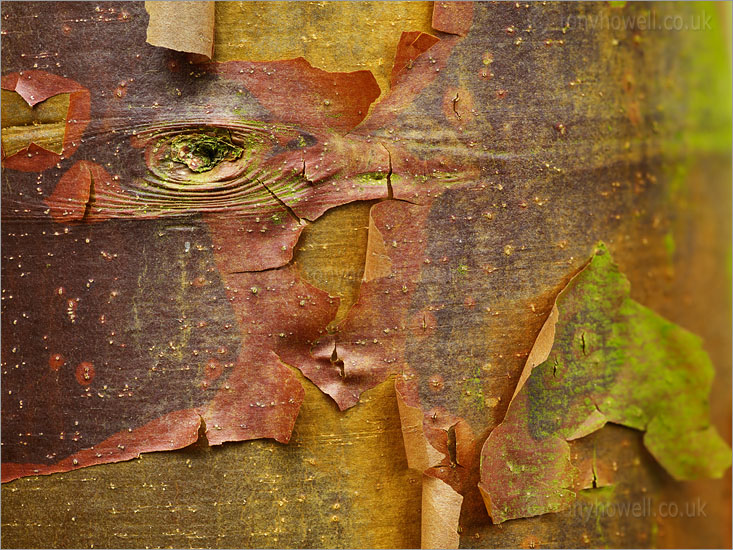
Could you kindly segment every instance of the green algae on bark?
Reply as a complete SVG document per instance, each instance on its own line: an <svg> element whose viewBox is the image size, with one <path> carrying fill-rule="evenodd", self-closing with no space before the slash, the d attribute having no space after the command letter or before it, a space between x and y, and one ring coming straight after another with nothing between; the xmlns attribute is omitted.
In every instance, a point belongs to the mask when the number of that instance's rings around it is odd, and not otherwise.
<svg viewBox="0 0 733 550"><path fill-rule="evenodd" d="M554 341L535 367L528 361L525 383L518 388L502 423L491 433L482 450L480 489L494 523L566 509L575 500L574 485L578 472L571 462L568 441L590 434L610 422L645 431L644 444L657 461L677 480L722 476L731 463L730 449L709 422L708 395L715 370L699 338L631 299L629 281L619 272L604 244L599 244L591 260L558 296Z"/></svg>

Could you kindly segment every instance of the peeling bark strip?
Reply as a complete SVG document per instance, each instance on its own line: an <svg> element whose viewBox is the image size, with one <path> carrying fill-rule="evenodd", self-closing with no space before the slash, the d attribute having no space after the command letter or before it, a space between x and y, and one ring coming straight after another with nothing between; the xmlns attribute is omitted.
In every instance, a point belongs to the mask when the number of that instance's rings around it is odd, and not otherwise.
<svg viewBox="0 0 733 550"><path fill-rule="evenodd" d="M209 60L213 55L215 16L215 3L211 1L171 1L155 0L145 2L145 7L150 17L147 30L147 42L152 45L203 56Z"/></svg>
<svg viewBox="0 0 733 550"><path fill-rule="evenodd" d="M504 421L491 433L482 450L480 487L489 513L495 523L567 509L575 499L577 470L571 463L568 441L586 436L611 422L644 431L644 444L661 465L676 479L720 478L731 465L731 450L710 423L708 400L714 369L698 338L630 299L628 281L613 262L605 246L600 244L588 264L558 296L549 321L542 331L530 357ZM548 334L553 336L552 346L548 346Z"/></svg>
<svg viewBox="0 0 733 550"><path fill-rule="evenodd" d="M464 494L470 490L475 450L475 437L466 421L448 414L443 408L424 411L421 405L414 373L404 373L396 378L395 387L408 466L423 474L421 548L459 548L459 520Z"/></svg>
<svg viewBox="0 0 733 550"><path fill-rule="evenodd" d="M422 509L421 547L431 549L447 549L459 547L460 537L457 528L463 497L443 481L426 475L423 482Z"/></svg>

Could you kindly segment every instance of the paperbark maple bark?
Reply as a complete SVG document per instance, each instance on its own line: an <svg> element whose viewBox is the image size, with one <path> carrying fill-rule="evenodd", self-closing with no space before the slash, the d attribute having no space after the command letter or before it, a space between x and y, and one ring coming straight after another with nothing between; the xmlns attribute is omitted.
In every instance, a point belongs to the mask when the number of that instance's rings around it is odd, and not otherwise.
<svg viewBox="0 0 733 550"><path fill-rule="evenodd" d="M430 472L429 491L442 479L463 496L456 540L463 546L730 546L730 470L723 480L676 483L644 449L640 432L612 425L569 444L578 466L593 462L591 488L581 492L573 508L557 513L491 524L479 491L479 454L485 437L503 420L527 356L559 293L585 264L599 239L605 242L630 282L633 299L702 337L717 370L711 396L712 420L730 443L730 8L709 4L477 3L449 16L431 4L217 3L212 64L145 44L148 17L142 3L3 3L3 75L38 70L73 80L81 86L56 91L91 95L91 126L57 166L6 161L6 121L3 121L3 387L15 372L42 364L44 377L13 378L27 382L20 390L49 397L45 410L17 395L3 393L3 417L32 411L32 427L62 400L57 373L70 366L69 383L104 403L103 362L139 365L153 388L157 369L179 370L201 392L166 410L181 387L167 381L149 392L131 382L140 403L99 411L101 429L83 437L124 434L175 412L181 439L199 441L183 449L48 476L24 477L2 486L3 546L419 547L426 515L422 471L408 469L404 403L398 404L393 379L409 371L417 382L408 395L418 414L436 417L445 463ZM260 189L259 201L268 202L267 221L233 223L205 210L201 217L174 224L147 203L144 217L115 188L145 174L140 140L129 140L128 131L175 118L227 113L272 125L274 155L286 155L296 139L278 124L298 124L306 151L328 142L336 158L319 149L303 156L303 196L306 183L334 177L350 190L324 188L304 203ZM292 261L303 290L290 305L297 312L301 301L323 304L311 323L342 323L351 339L322 341L304 356L273 325L254 334L272 337L281 365L269 355L243 355L253 340L247 324L264 323L285 299L273 293L268 302L262 298L292 275L266 272ZM272 416L227 417L237 406L218 393L225 380L245 394L254 357L268 389L287 379L285 403ZM54 464L73 459L76 411L59 413L65 440L45 443L39 460L25 434L10 435L4 420L3 462ZM326 103L320 99L349 72L355 80ZM261 243L255 255L247 234L265 229L272 242ZM374 351L361 343L377 334L390 343ZM339 385L338 369L368 372ZM240 301L261 299L256 320ZM206 444L251 437L277 437L211 447ZM66 182L87 181L86 193L68 192ZM75 320L79 339L55 326ZM342 163L335 177L320 159ZM126 346L113 352L101 351L119 338ZM39 223L23 214L50 210ZM292 218L311 220L304 230ZM407 273L403 282L385 273Z"/></svg>

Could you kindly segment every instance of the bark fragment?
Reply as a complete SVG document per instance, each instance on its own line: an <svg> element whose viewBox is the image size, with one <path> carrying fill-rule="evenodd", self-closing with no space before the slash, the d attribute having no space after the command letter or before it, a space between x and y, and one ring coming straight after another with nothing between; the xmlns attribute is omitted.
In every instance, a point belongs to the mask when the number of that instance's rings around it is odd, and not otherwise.
<svg viewBox="0 0 733 550"><path fill-rule="evenodd" d="M504 420L489 436L482 450L480 488L494 523L566 509L574 501L578 472L571 462L568 441L585 436L612 422L644 431L644 443L655 458L677 480L688 480L703 477L721 477L731 464L730 449L709 422L707 396L712 383L713 367L698 338L629 298L629 282L618 270L605 246L600 244L586 267L561 292L530 356ZM548 351L548 342L554 328L554 338Z"/></svg>
<svg viewBox="0 0 733 550"><path fill-rule="evenodd" d="M147 42L152 45L199 55L209 59L213 56L215 16L215 2L211 1L145 1L145 8L149 15L149 21L147 29Z"/></svg>
<svg viewBox="0 0 733 550"><path fill-rule="evenodd" d="M3 140L2 163L3 167L26 172L40 172L52 167L62 159L70 157L79 146L81 137L90 120L90 93L84 86L70 79L40 70L30 70L10 73L2 77L1 86L3 93L3 113L2 128ZM8 92L18 93L31 109L27 113L9 96ZM57 107L39 105L53 97ZM24 140L26 145L20 145Z"/></svg>

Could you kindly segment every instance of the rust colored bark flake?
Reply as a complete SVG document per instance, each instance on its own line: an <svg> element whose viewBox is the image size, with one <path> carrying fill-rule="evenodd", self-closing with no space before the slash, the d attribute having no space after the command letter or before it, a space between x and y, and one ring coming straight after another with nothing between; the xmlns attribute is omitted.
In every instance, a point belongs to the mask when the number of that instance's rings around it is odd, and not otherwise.
<svg viewBox="0 0 733 550"><path fill-rule="evenodd" d="M473 17L473 10L474 3L461 1L451 2L440 2L435 2L433 13L432 23L433 28L439 31L460 36L465 36L470 29Z"/></svg>
<svg viewBox="0 0 733 550"><path fill-rule="evenodd" d="M87 90L78 83L66 78L39 70L29 70L25 71L7 74L2 77L1 85L2 89L14 91L20 95L32 107L41 102L53 96L64 93L73 93Z"/></svg>
<svg viewBox="0 0 733 550"><path fill-rule="evenodd" d="M331 73L312 66L303 57L290 60L266 62L245 62L235 61L210 64L207 69L241 83L268 109L275 120L316 128L331 128L342 133L348 132L362 121L367 115L371 104L380 94L380 89L372 73L368 71L358 71L347 73Z"/></svg>
<svg viewBox="0 0 733 550"><path fill-rule="evenodd" d="M281 364L276 354L264 352L258 355L249 353L245 343L231 373L215 395L211 402L196 411L207 426L206 438L209 444L216 445L230 441L238 441L263 438L271 438L282 443L287 443L290 439L294 424L304 396L303 388L290 370Z"/></svg>
<svg viewBox="0 0 733 550"><path fill-rule="evenodd" d="M403 32L398 44L392 71L390 79L391 87L394 87L398 75L404 71L412 69L414 61L422 54L428 50L435 44L441 40L427 33L416 31Z"/></svg>
<svg viewBox="0 0 733 550"><path fill-rule="evenodd" d="M77 82L42 70L30 70L3 75L1 89L16 93L21 96L32 111L26 115L32 118L38 106L51 98L62 95L68 95L68 107L65 112L52 120L35 121L30 125L25 125L15 128L8 127L9 123L4 113L3 120L3 142L7 132L15 131L19 139L27 139L27 146L11 154L6 152L3 145L2 163L4 167L21 171L40 172L52 167L64 158L71 156L78 148L84 131L90 120L90 92ZM60 151L48 144L44 134L44 128L54 124L63 125Z"/></svg>
<svg viewBox="0 0 733 550"><path fill-rule="evenodd" d="M440 73L446 66L451 53L461 39L456 36L447 36L420 53L416 48L399 49L396 55L397 62L409 57L413 59L409 69L405 68L393 72L392 86L389 91L373 108L368 118L360 124L357 132L365 134L381 132L397 119L402 111L406 110L424 88L439 77ZM424 38L418 41L421 49L429 39Z"/></svg>
<svg viewBox="0 0 733 550"><path fill-rule="evenodd" d="M201 418L193 411L184 410L167 414L130 432L121 432L101 441L92 447L77 452L54 463L24 463L2 462L2 483L30 475L44 475L70 471L81 467L133 459L139 456L140 452L154 450L170 450L180 448L197 441ZM137 445L135 441L146 441L144 446Z"/></svg>
<svg viewBox="0 0 733 550"><path fill-rule="evenodd" d="M82 221L89 205L92 192L92 177L90 165L98 166L88 161L80 161L65 173L46 202L49 207L51 217L59 223L75 221ZM97 175L101 175L102 167L101 171L97 171ZM105 171L104 176L108 176Z"/></svg>
<svg viewBox="0 0 733 550"><path fill-rule="evenodd" d="M293 257L293 251L304 227L298 220L291 216L285 208L279 205L272 205L272 210L259 217L225 216L213 214L206 215L204 218L210 230L214 249L225 250L227 254L220 254L218 260L221 271L228 274L257 271L281 267L289 263Z"/></svg>
<svg viewBox="0 0 733 550"><path fill-rule="evenodd" d="M101 165L90 161L83 160L75 163L60 179L53 192L45 201L49 209L49 214L56 223L84 222L93 223L108 219L106 212L116 201L125 197L125 193L117 182ZM121 216L123 212L116 208L117 215Z"/></svg>

